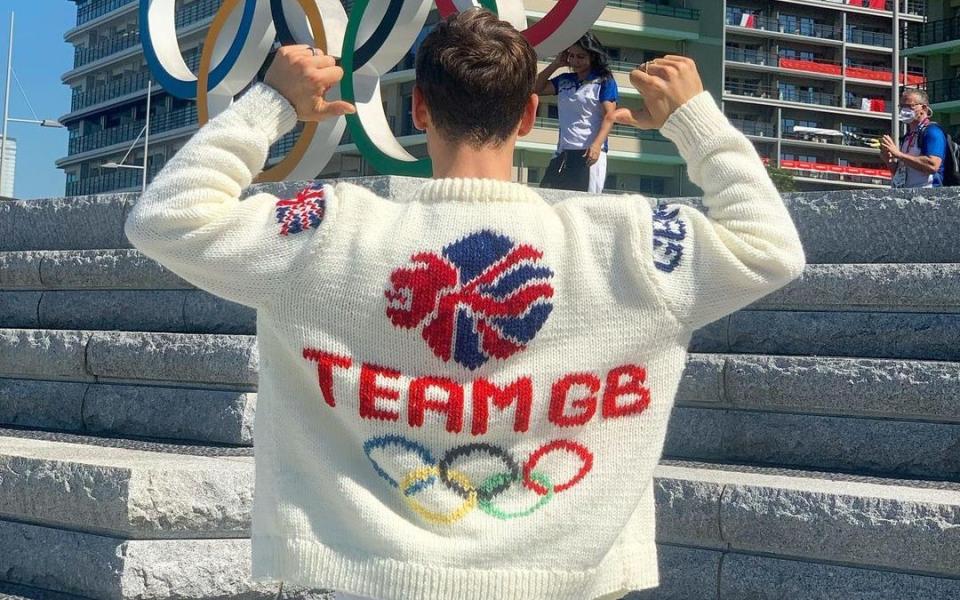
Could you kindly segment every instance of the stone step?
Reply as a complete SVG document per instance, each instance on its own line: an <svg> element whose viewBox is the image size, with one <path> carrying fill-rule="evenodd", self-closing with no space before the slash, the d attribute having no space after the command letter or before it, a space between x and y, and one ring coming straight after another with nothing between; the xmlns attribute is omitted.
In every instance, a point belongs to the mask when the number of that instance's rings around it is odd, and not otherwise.
<svg viewBox="0 0 960 600"><path fill-rule="evenodd" d="M238 593L259 595L244 585L249 542L241 538L202 538L216 531L238 534L247 516L252 475L249 459L244 462L166 454L148 458L139 450L93 453L85 460L76 444L23 440L3 442L4 473L16 478L0 493L0 549L0 571L9 582L98 598L229 597ZM718 465L665 460L655 470L658 534L666 567L665 585L730 585L744 590L770 582L773 575L798 568L809 574L881 570L893 586L921 585L958 592L960 572L960 485ZM750 574L748 582L724 581L716 576L728 560L737 562L726 573L729 578ZM792 584L801 587L827 585L799 578ZM201 486L204 477L212 478L209 489ZM24 497L32 488L35 498L27 503ZM714 597L689 594L686 598Z"/></svg>
<svg viewBox="0 0 960 600"><path fill-rule="evenodd" d="M677 395L678 404L834 415L887 417L960 423L955 404L960 400L960 364L932 361L692 353ZM16 379L57 379L79 382L179 383L194 388L207 386L255 391L259 361L253 336L118 332L0 329L0 377ZM78 387L71 393L75 397L80 393Z"/></svg>
<svg viewBox="0 0 960 600"><path fill-rule="evenodd" d="M876 358L960 361L960 314L884 312L840 312L741 310L695 332L689 348L692 352Z"/></svg>
<svg viewBox="0 0 960 600"><path fill-rule="evenodd" d="M960 484L907 481L806 472L665 461L655 471L659 542L829 562L939 576L960 578ZM0 436L0 459L5 475L0 485L0 519L130 540L192 540L243 537L247 532L252 491L252 460L248 457L213 457L106 447ZM0 557L0 573L7 571ZM50 588L75 593L71 588ZM38 584L17 579L17 583Z"/></svg>
<svg viewBox="0 0 960 600"><path fill-rule="evenodd" d="M250 539L131 540L4 520L0 521L0 571L8 582L100 600L276 600L278 591L275 585L253 583L250 579ZM282 600L332 600L332 595L327 591L296 589L284 586ZM53 596L48 600L62 600Z"/></svg>
<svg viewBox="0 0 960 600"><path fill-rule="evenodd" d="M960 229L960 198L952 188L940 188L927 190L846 191L787 195L786 202L801 234L810 263L960 263L960 248L954 242L955 232ZM123 224L127 212L136 199L136 194L107 194L107 195L36 200L0 200L0 251L23 250L68 250L130 247L123 235ZM422 181L408 178L379 177L356 182L399 199L406 197ZM305 183L295 184L266 184L247 191L251 193L262 190L288 195ZM570 193L546 192L545 199L554 201L569 197ZM696 203L696 199L679 199L683 202Z"/></svg>
<svg viewBox="0 0 960 600"><path fill-rule="evenodd" d="M960 424L949 424L735 410L676 407L671 416L664 452L667 458L824 470L891 477L960 481Z"/></svg>
<svg viewBox="0 0 960 600"><path fill-rule="evenodd" d="M932 312L950 313L960 312L960 264L810 264L801 278L753 305L754 309L797 310ZM0 291L124 290L194 290L193 286L134 249L107 249L101 250L0 252ZM132 299L131 306L163 301L164 296L147 294L125 296L121 294L113 297ZM75 295L50 295L48 301L82 301L84 297ZM221 311L232 303L220 300ZM15 302L16 296L10 295L6 301ZM192 307L185 307L184 311L187 315ZM186 322L198 322L194 316ZM170 294L168 298L181 298Z"/></svg>
<svg viewBox="0 0 960 600"><path fill-rule="evenodd" d="M89 600L82 597L68 594L63 594L42 589L0 582L0 600Z"/></svg>
<svg viewBox="0 0 960 600"><path fill-rule="evenodd" d="M744 309L696 331L690 347L696 352L790 355L839 356L941 360L960 360L960 313L868 311L813 311ZM224 301L198 290L159 290L151 291L0 291L0 325L7 328L142 331L182 333L220 333L242 335L255 334L255 310Z"/></svg>
<svg viewBox="0 0 960 600"><path fill-rule="evenodd" d="M258 359L253 336L23 330L0 330L0 425L79 432L98 435L167 438L217 444L248 445L251 441ZM731 416L740 411L865 418L851 423L871 430L886 426L884 420L919 422L907 426L960 423L956 407L960 397L960 367L957 363L903 360L710 354L691 354L677 394L678 407L725 409ZM793 417L759 416L763 419L788 419ZM691 416L691 427L700 422ZM716 416L726 413L701 413Z"/></svg>
<svg viewBox="0 0 960 600"><path fill-rule="evenodd" d="M782 559L734 552L723 552L660 543L658 547L660 574L660 587L629 594L622 600L782 600L786 598L808 600L889 600L920 599L957 600L960 596L960 580L925 576L808 561Z"/></svg>
<svg viewBox="0 0 960 600"><path fill-rule="evenodd" d="M960 399L960 364L918 361L693 354L689 356L676 401L678 405L674 417L679 450L726 447L719 436L756 430L750 423L768 422L785 424L799 420L810 426L833 423L850 434L834 440L832 450L840 447L836 440L860 440L870 431L897 429L898 421L908 421L903 428L927 433L902 447L905 452L928 454L952 438L953 428L942 424L960 424L956 407ZM251 445L257 394L248 391L174 387L178 382L134 381L125 384L27 379L4 372L0 378L0 425L108 436L168 439L218 444ZM232 346L245 358L251 350L242 346ZM715 459L724 453L710 453L701 457ZM693 436L692 431L711 434L704 437ZM720 421L731 426L727 431L719 426ZM183 381L180 386L202 385ZM919 440L936 441L933 447ZM831 417L863 417L844 420ZM895 440L903 436L894 430ZM745 411L750 417L738 416Z"/></svg>
<svg viewBox="0 0 960 600"><path fill-rule="evenodd" d="M0 426L83 433L87 435L166 439L218 444L251 445L256 395L250 392L171 387L0 378Z"/></svg>
<svg viewBox="0 0 960 600"><path fill-rule="evenodd" d="M129 539L226 538L248 537L253 487L253 459L249 456L205 456L83 444L22 437L1 436L0 445L0 518Z"/></svg>

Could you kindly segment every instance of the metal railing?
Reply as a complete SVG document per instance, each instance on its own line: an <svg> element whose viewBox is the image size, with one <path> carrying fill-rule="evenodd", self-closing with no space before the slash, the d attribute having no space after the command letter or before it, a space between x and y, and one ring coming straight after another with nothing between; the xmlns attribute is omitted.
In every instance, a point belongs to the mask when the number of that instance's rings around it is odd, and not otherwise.
<svg viewBox="0 0 960 600"><path fill-rule="evenodd" d="M137 29L95 45L88 47L75 47L74 68L78 68L84 65L135 46L141 43L139 29ZM214 16L224 0L201 0L177 11L175 18L175 28L180 28Z"/></svg>
<svg viewBox="0 0 960 600"><path fill-rule="evenodd" d="M888 48L893 48L893 38L892 34L888 33L865 30L860 30L853 27L848 27L847 36L847 42L851 43Z"/></svg>
<svg viewBox="0 0 960 600"><path fill-rule="evenodd" d="M731 124L745 135L750 135L766 137L775 137L776 133L775 126L770 123L766 123L755 121L749 121L741 119L730 119Z"/></svg>
<svg viewBox="0 0 960 600"><path fill-rule="evenodd" d="M142 185L143 172L139 169L120 168L109 171L105 171L99 175L82 178L71 182L67 182L65 191L67 196L87 195L105 193L128 188L134 188L139 189ZM148 181L154 177L163 167L159 165L151 165Z"/></svg>
<svg viewBox="0 0 960 600"><path fill-rule="evenodd" d="M924 46L946 42L960 40L960 15L946 19L922 24L911 24L907 32L905 47L910 48Z"/></svg>
<svg viewBox="0 0 960 600"><path fill-rule="evenodd" d="M610 134L620 137L626 137L635 138L648 141L669 142L670 141L656 130L641 130L625 125L615 124ZM558 119L547 117L538 117L535 122L535 127L547 129L559 129L559 123Z"/></svg>
<svg viewBox="0 0 960 600"><path fill-rule="evenodd" d="M758 83L746 82L736 82L728 81L724 87L725 93L744 96L826 106L841 107L839 95L809 90L796 90L778 89L771 86Z"/></svg>
<svg viewBox="0 0 960 600"><path fill-rule="evenodd" d="M117 37L111 38L104 42L88 47L76 47L74 55L74 69L84 65L135 46L140 43L140 34L138 30L134 30Z"/></svg>
<svg viewBox="0 0 960 600"><path fill-rule="evenodd" d="M797 19L792 26L789 21L783 18L777 19L760 15L753 15L753 24L748 27L753 29L834 40L841 40L841 29L830 25L815 23L803 23ZM744 13L727 8L726 14L726 24L733 26L742 26L739 16Z"/></svg>
<svg viewBox="0 0 960 600"><path fill-rule="evenodd" d="M133 141L144 127L144 120L139 120L126 123L96 132L71 138L68 143L68 154L72 155L114 145L120 143ZM198 122L196 104L188 107L151 117L150 135L194 125Z"/></svg>
<svg viewBox="0 0 960 600"><path fill-rule="evenodd" d="M76 25L80 26L96 18L130 4L138 1L136 0L94 0L77 8L77 18Z"/></svg>
<svg viewBox="0 0 960 600"><path fill-rule="evenodd" d="M642 0L608 0L607 6L621 8L636 10L644 13L678 18L692 20L700 20L700 10L655 3Z"/></svg>
<svg viewBox="0 0 960 600"><path fill-rule="evenodd" d="M148 72L142 72L124 77L118 80L94 87L85 91L74 90L71 102L71 111L75 111L122 96L146 89L151 76Z"/></svg>
<svg viewBox="0 0 960 600"><path fill-rule="evenodd" d="M960 100L960 79L956 78L949 78L940 80L927 82L926 88L931 104Z"/></svg>

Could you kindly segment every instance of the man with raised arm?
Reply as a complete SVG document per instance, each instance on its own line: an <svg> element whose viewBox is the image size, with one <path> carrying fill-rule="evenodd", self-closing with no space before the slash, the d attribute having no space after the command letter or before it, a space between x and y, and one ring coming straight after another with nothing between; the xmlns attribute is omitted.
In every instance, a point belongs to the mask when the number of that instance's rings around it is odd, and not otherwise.
<svg viewBox="0 0 960 600"><path fill-rule="evenodd" d="M238 199L264 165L270 145L302 120L317 121L354 110L323 96L343 75L332 59L304 45L282 48L262 83L201 129L166 166L132 210L125 231L137 248L204 290L256 308L260 365L255 442L256 475L252 529L253 577L339 591L343 596L391 600L589 600L614 597L659 585L653 481L692 331L783 286L801 273L805 259L796 229L751 143L729 124L702 85L693 61L675 55L652 61L630 75L646 102L644 110L619 112L620 121L659 130L677 145L693 181L704 190L705 214L686 206L655 206L643 197L574 198L551 205L530 188L510 182L516 139L532 130L537 107L535 52L520 33L488 12L472 9L445 20L425 39L417 54L413 119L425 133L435 175L408 200L385 199L348 182L310 185L292 199L261 193Z"/></svg>

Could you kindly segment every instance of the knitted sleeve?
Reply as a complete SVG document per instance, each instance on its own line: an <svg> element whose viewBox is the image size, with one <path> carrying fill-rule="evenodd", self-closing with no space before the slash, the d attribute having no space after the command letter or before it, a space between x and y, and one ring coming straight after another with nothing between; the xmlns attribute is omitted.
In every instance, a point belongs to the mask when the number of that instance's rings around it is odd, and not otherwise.
<svg viewBox="0 0 960 600"><path fill-rule="evenodd" d="M318 226L332 188L307 188L294 200L280 200L271 194L261 193L240 201L239 196L264 166L270 144L295 126L297 119L295 111L279 93L258 83L230 107L202 127L164 167L132 209L126 221L125 232L131 243L147 255L198 287L233 301L258 308L288 274L289 267L312 233L293 235Z"/></svg>
<svg viewBox="0 0 960 600"><path fill-rule="evenodd" d="M683 327L691 330L705 325L745 306L781 287L801 274L805 265L804 252L794 223L752 144L729 123L709 94L704 92L686 103L670 117L660 132L676 144L687 165L690 179L704 190L704 213L686 205L668 205L655 208L652 215L652 237L642 236L647 247L641 256L652 256L645 265L666 302Z"/></svg>

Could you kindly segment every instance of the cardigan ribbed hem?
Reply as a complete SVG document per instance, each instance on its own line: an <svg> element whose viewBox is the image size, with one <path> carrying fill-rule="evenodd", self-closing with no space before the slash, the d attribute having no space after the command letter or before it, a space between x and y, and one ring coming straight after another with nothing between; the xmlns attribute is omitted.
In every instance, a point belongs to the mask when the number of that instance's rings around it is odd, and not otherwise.
<svg viewBox="0 0 960 600"><path fill-rule="evenodd" d="M286 98L276 90L262 83L257 83L248 90L235 104L234 109L250 126L260 130L272 143L290 131L296 126L298 119L296 111Z"/></svg>
<svg viewBox="0 0 960 600"><path fill-rule="evenodd" d="M661 129L661 134L676 144L682 158L690 165L699 164L703 159L704 152L708 150L705 141L713 138L732 127L709 92L704 91L688 101L672 114Z"/></svg>
<svg viewBox="0 0 960 600"><path fill-rule="evenodd" d="M543 570L528 568L506 569L478 569L458 568L435 564L423 564L386 558L359 558L348 556L320 543L303 540L291 540L275 537L255 537L252 578L256 581L279 581L303 587L331 589L381 600L581 600L600 597L610 594L651 588L659 585L657 550L654 541L641 542L620 548L597 568L583 571Z"/></svg>
<svg viewBox="0 0 960 600"><path fill-rule="evenodd" d="M542 197L533 190L522 184L492 179L470 178L444 178L429 181L419 188L416 194L415 200L423 202L446 202L450 201L471 202L529 202L546 204Z"/></svg>

